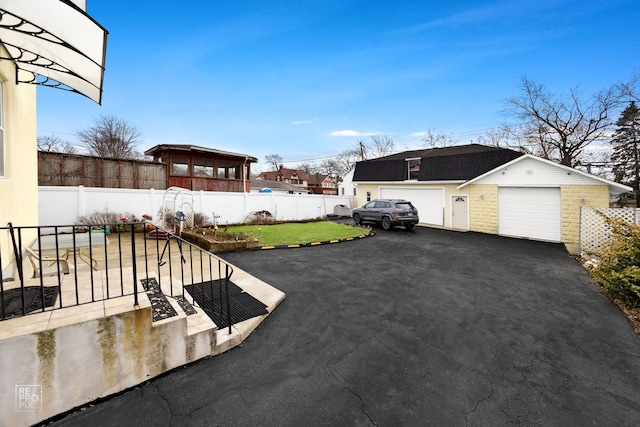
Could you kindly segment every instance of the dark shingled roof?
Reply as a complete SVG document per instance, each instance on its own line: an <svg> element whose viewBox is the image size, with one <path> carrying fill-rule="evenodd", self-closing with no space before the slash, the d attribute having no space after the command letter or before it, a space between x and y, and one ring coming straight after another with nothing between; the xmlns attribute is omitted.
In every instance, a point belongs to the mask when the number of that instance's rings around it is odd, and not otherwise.
<svg viewBox="0 0 640 427"><path fill-rule="evenodd" d="M406 159L415 158L421 159L418 181L465 181L474 178L523 155L523 153L503 148L485 146L476 144L408 151L366 161L356 162L353 181L405 181L407 177L407 166Z"/></svg>

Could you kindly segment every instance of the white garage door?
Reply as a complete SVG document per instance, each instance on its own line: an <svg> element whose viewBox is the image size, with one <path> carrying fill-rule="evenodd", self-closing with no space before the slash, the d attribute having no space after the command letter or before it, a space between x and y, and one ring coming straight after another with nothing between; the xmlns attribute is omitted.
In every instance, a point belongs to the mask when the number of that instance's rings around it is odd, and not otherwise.
<svg viewBox="0 0 640 427"><path fill-rule="evenodd" d="M498 193L499 199L499 233L504 235L559 242L561 237L560 222L561 211L560 206L560 188L531 188L519 187L517 188L500 188Z"/></svg>
<svg viewBox="0 0 640 427"><path fill-rule="evenodd" d="M419 219L420 223L444 226L444 194L443 189L435 188L380 188L380 198L393 199L404 199L409 201L418 209Z"/></svg>

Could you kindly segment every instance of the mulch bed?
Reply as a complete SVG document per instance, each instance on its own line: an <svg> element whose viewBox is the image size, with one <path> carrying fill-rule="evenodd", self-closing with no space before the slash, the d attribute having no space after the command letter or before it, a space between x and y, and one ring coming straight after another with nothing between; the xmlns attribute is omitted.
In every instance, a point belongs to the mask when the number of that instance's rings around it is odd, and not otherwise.
<svg viewBox="0 0 640 427"><path fill-rule="evenodd" d="M2 292L2 319L18 316L48 307L53 306L59 292L58 287L54 286L45 287L33 286L6 290ZM22 291L24 291L24 311L23 308Z"/></svg>

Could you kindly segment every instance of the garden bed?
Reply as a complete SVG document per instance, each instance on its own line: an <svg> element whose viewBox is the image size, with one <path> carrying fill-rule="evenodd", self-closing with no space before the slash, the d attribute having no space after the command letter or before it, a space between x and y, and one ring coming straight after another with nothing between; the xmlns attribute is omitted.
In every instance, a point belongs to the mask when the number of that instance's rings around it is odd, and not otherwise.
<svg viewBox="0 0 640 427"><path fill-rule="evenodd" d="M182 232L181 237L190 242L210 252L216 253L242 251L256 248L261 245L257 238L250 236L227 233L222 231L211 228L198 228L196 229Z"/></svg>

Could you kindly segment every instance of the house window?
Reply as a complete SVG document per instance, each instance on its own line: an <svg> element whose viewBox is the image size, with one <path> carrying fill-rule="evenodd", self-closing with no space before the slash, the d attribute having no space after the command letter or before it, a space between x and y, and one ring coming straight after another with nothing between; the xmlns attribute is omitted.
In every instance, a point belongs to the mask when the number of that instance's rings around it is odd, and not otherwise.
<svg viewBox="0 0 640 427"><path fill-rule="evenodd" d="M231 167L218 166L217 171L217 178L222 179L237 179L236 177L236 173L237 169L235 166Z"/></svg>
<svg viewBox="0 0 640 427"><path fill-rule="evenodd" d="M366 200L367 202L371 201L371 192L367 191L366 194Z"/></svg>
<svg viewBox="0 0 640 427"><path fill-rule="evenodd" d="M173 157L172 160L172 166L171 171L172 175L184 176L188 176L188 159L183 157Z"/></svg>
<svg viewBox="0 0 640 427"><path fill-rule="evenodd" d="M3 84L0 80L0 177L5 177L5 155L4 132L4 111L3 98L4 100L3 93Z"/></svg>
<svg viewBox="0 0 640 427"><path fill-rule="evenodd" d="M193 175L195 176L213 178L214 176L214 168L212 160L200 159L194 159L194 171Z"/></svg>
<svg viewBox="0 0 640 427"><path fill-rule="evenodd" d="M408 170L407 179L410 180L418 180L418 176L420 171L420 158L413 158L411 159L406 159L407 163L407 172Z"/></svg>

